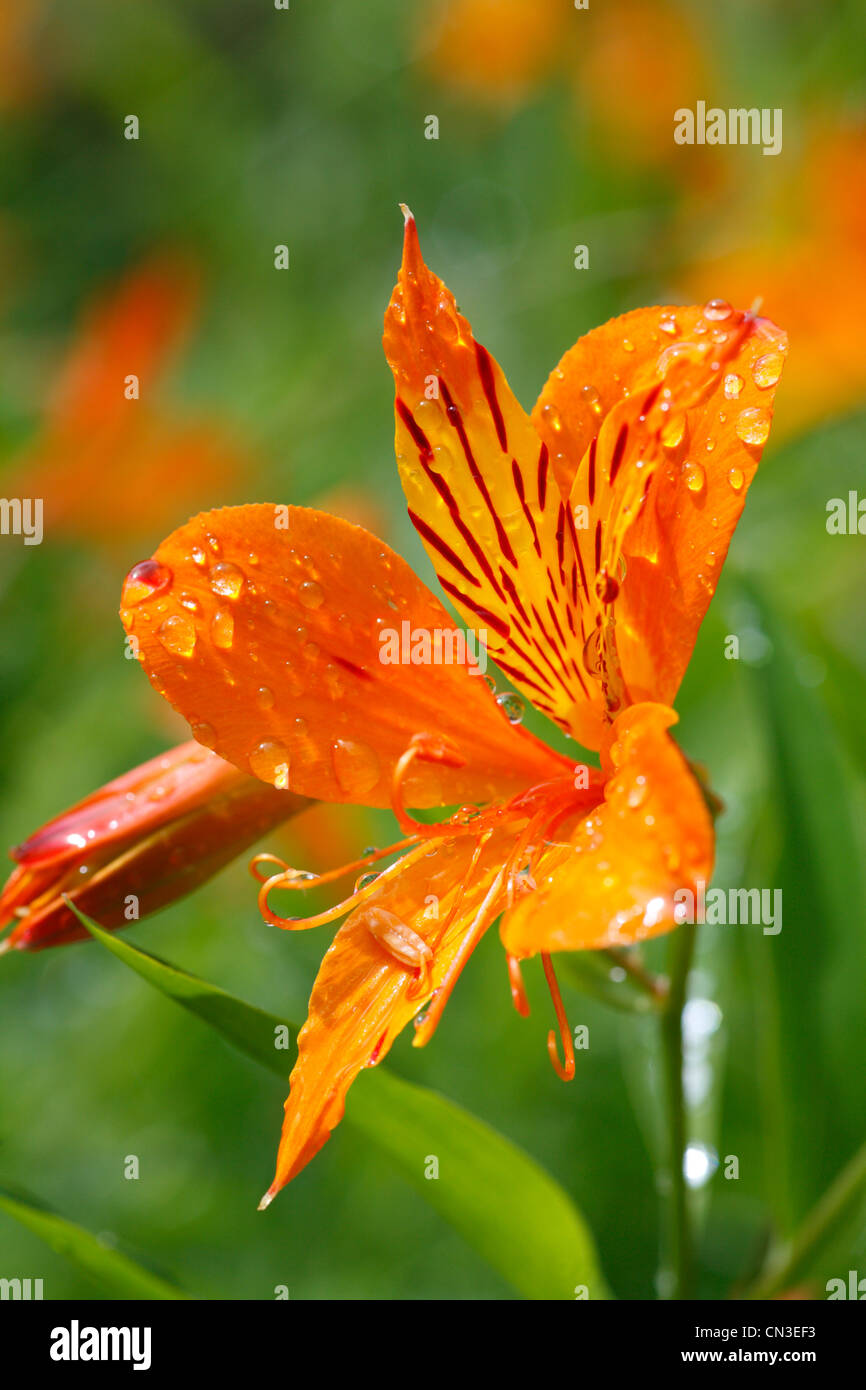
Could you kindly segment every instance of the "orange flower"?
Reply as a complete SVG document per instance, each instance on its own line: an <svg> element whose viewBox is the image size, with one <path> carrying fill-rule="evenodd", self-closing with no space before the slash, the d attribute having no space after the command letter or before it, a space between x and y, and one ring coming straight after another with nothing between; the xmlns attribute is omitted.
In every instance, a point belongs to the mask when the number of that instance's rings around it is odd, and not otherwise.
<svg viewBox="0 0 866 1390"><path fill-rule="evenodd" d="M187 895L267 832L306 804L301 798L276 790L241 772L195 742L188 742L117 778L41 828L11 854L17 865L0 896L0 928L18 922L13 931L0 943L0 949L37 950L86 938L87 933L66 903L66 897L105 928L121 927Z"/></svg>
<svg viewBox="0 0 866 1390"><path fill-rule="evenodd" d="M402 271L386 315L384 343L396 384L397 457L410 514L446 593L497 664L538 708L601 757L601 771L560 755L510 720L471 662L391 663L386 656L393 631L439 636L440 653L461 651L454 622L402 559L364 530L317 511L259 505L208 512L175 531L126 581L120 614L153 684L191 722L194 734L238 766L301 795L393 808L406 838L397 845L325 875L306 875L271 860L259 897L265 920L295 930L347 915L315 982L292 1079L275 1178L264 1204L312 1158L341 1118L348 1088L362 1067L377 1063L425 1001L414 1042L427 1042L471 950L499 914L515 1002L524 1009L518 961L541 952L562 1027L563 1017L548 952L632 943L675 926L674 893L711 875L714 833L702 791L669 734L674 699L767 435L786 337L773 324L714 300L702 308L637 310L591 333L566 354L528 417L442 283L422 262L414 220L407 210ZM399 848L407 852L377 875L365 872L348 898L315 918L280 918L269 905L270 894L364 870ZM405 808L460 807L434 824L419 822ZM561 1075L574 1071L564 1026L565 1063L551 1051Z"/></svg>

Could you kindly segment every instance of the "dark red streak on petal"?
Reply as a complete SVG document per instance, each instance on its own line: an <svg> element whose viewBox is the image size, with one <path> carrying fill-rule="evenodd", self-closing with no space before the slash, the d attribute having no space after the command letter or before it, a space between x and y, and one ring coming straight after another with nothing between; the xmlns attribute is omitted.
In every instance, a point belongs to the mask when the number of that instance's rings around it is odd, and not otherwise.
<svg viewBox="0 0 866 1390"><path fill-rule="evenodd" d="M538 466L537 485L539 507L543 511L545 507L547 491L548 469L548 450L546 444L542 444L539 456Z"/></svg>
<svg viewBox="0 0 866 1390"><path fill-rule="evenodd" d="M619 431L611 459L609 474L609 481L611 486L613 486L623 458L626 446L628 435L628 427L627 423L623 423Z"/></svg>
<svg viewBox="0 0 866 1390"><path fill-rule="evenodd" d="M524 482L520 468L516 460L512 458L512 474L518 496L525 515L532 531L534 546L539 559L542 554L540 543L534 519L526 503Z"/></svg>
<svg viewBox="0 0 866 1390"><path fill-rule="evenodd" d="M496 394L494 374L490 357L486 349L480 344L476 342L476 354L482 385L494 423L499 443L503 452L507 452L507 436L504 422Z"/></svg>
<svg viewBox="0 0 866 1390"><path fill-rule="evenodd" d="M509 624L487 609L476 603L463 593L453 584L439 576L440 582L445 590L460 603L467 607L483 622L488 624L496 632L504 638L508 637L510 631Z"/></svg>
<svg viewBox="0 0 866 1390"><path fill-rule="evenodd" d="M453 549L418 515L408 508L408 514L414 526L420 535L470 583L476 587L480 587L480 580L468 568Z"/></svg>
<svg viewBox="0 0 866 1390"><path fill-rule="evenodd" d="M595 572L597 575L600 567L601 544L602 536L602 524L600 519L596 522L595 534L594 557Z"/></svg>
<svg viewBox="0 0 866 1390"><path fill-rule="evenodd" d="M496 579L491 566L479 544L461 518L455 498L443 477L432 469L430 465L433 457L433 452L426 437L417 425L411 413L399 397L396 404L398 413L415 441L419 454L419 459L429 479L446 504L453 523L465 541L485 576L491 584L499 598L504 599L504 595Z"/></svg>
<svg viewBox="0 0 866 1390"><path fill-rule="evenodd" d="M484 479L478 467L471 449L461 414L453 399L443 378L438 377L440 392L445 405L447 418L457 433L472 476L493 520L500 548L511 565L516 568L517 561L501 520L494 506Z"/></svg>

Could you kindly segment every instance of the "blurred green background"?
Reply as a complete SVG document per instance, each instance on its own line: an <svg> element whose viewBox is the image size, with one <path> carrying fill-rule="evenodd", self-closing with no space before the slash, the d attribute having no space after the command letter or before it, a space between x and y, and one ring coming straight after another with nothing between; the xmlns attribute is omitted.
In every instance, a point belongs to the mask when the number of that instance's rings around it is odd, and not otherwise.
<svg viewBox="0 0 866 1390"><path fill-rule="evenodd" d="M866 686L863 537L827 535L826 503L864 482L866 261L864 9L856 3L609 4L578 13L569 3L295 0L286 12L263 0L81 0L76 6L7 0L0 26L0 459L3 495L44 495L47 528L40 548L0 537L0 843L11 845L102 782L187 735L124 652L116 608L123 574L194 510L233 501L290 501L330 507L377 530L429 580L432 571L407 519L393 460L392 388L379 337L401 250L400 200L415 211L425 252L528 408L562 352L588 328L639 304L757 296L791 335L791 368L779 391L775 427L679 701L681 746L705 765L728 810L719 822L718 884L783 888L784 929L707 928L700 937L692 994L718 1007L695 1011L689 1065L692 1140L741 1161L736 1182L717 1172L700 1190L700 1293L717 1296L755 1267L771 1230L789 1233L864 1139L863 992L866 964L862 881ZM346 1125L264 1217L254 1208L271 1175L285 1089L90 943L0 961L0 1180L18 1183L192 1290L223 1298L270 1298L281 1283L297 1298L510 1298L514 1292ZM550 1009L538 970L526 970L534 1014L524 1022L511 1009L499 941L492 931L470 963L432 1046L419 1053L402 1037L388 1066L457 1100L523 1146L571 1192L594 1231L609 1284L624 1299L656 1296L658 1071L652 1022L609 1009L564 984L571 1023L590 1025L574 1084L562 1087L544 1057ZM159 424L152 439L99 434L98 409L75 434L56 398L92 314L157 257L182 265L197 285L183 344L158 376L147 407ZM244 861L201 892L129 932L130 939L278 1014L301 1020L329 928L287 938L261 924ZM699 98L716 105L784 108L784 152L674 147L672 111ZM0 1215L0 1274L44 1277L46 1297L100 1296L73 1268ZM318 828L323 868L334 824L351 849L385 839L388 818L346 810ZM852 1217L814 1287L866 1260L863 1222ZM309 850L310 835L268 842L289 857ZM208 432L185 475L185 429ZM727 633L741 636L741 661L723 659ZM141 1180L124 1181L123 1158L140 1156ZM574 269L574 245L589 245L590 269ZM274 270L275 245L289 246L290 269ZM139 140L123 138L127 115L139 116ZM429 114L439 116L439 140L424 138ZM665 941L646 952L663 969Z"/></svg>

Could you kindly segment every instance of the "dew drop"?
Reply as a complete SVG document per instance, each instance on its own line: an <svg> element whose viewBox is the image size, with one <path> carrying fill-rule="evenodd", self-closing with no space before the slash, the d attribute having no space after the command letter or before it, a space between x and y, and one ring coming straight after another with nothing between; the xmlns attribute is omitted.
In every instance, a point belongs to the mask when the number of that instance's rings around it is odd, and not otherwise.
<svg viewBox="0 0 866 1390"><path fill-rule="evenodd" d="M525 702L519 694L512 692L504 692L496 696L496 702L500 709L511 724L520 724L524 718L525 710Z"/></svg>
<svg viewBox="0 0 866 1390"><path fill-rule="evenodd" d="M744 379L735 373L730 373L725 376L723 384L724 395L728 399L738 399L744 384Z"/></svg>
<svg viewBox="0 0 866 1390"><path fill-rule="evenodd" d="M745 480L745 476L743 472L740 468L734 467L729 470L727 477L730 487L736 492L741 491L744 485Z"/></svg>
<svg viewBox="0 0 866 1390"><path fill-rule="evenodd" d="M194 651L197 637L195 626L190 619L180 614L168 616L157 630L157 637L165 649L178 656L185 658L191 657Z"/></svg>
<svg viewBox="0 0 866 1390"><path fill-rule="evenodd" d="M542 409L541 414L544 421L554 432L558 432L562 429L562 424L559 412L555 406L551 404L547 404Z"/></svg>
<svg viewBox="0 0 866 1390"><path fill-rule="evenodd" d="M672 314L666 314L661 317L659 323L659 329L663 332L670 336L675 336L679 331L677 322L675 318Z"/></svg>
<svg viewBox="0 0 866 1390"><path fill-rule="evenodd" d="M213 645L222 650L229 650L232 646L234 638L234 617L227 609L217 609L211 621L210 628L210 633Z"/></svg>
<svg viewBox="0 0 866 1390"><path fill-rule="evenodd" d="M264 740L255 747L249 757L250 768L254 775L280 789L286 789L289 784L289 752L282 744L272 740Z"/></svg>
<svg viewBox="0 0 866 1390"><path fill-rule="evenodd" d="M335 777L341 790L349 797L356 797L367 793L379 781L381 770L378 756L372 748L365 743L349 740L337 740L332 746L332 759Z"/></svg>
<svg viewBox="0 0 866 1390"><path fill-rule="evenodd" d="M633 343L629 338L624 338L622 341L623 350L628 353L632 353L636 350Z"/></svg>
<svg viewBox="0 0 866 1390"><path fill-rule="evenodd" d="M244 586L245 579L241 570L231 562L218 562L210 568L209 579L212 592L235 601L239 596Z"/></svg>
<svg viewBox="0 0 866 1390"><path fill-rule="evenodd" d="M300 584L297 592L298 598L302 605L309 609L317 609L323 604L325 597L324 590L316 581L310 580Z"/></svg>
<svg viewBox="0 0 866 1390"><path fill-rule="evenodd" d="M182 593L179 598L180 604L188 611L194 613L199 613L202 607L196 599L187 593Z"/></svg>
<svg viewBox="0 0 866 1390"><path fill-rule="evenodd" d="M200 568L205 566L207 562L207 557L205 551L199 546L193 546L191 553L191 557L194 563Z"/></svg>
<svg viewBox="0 0 866 1390"><path fill-rule="evenodd" d="M356 893L369 886L376 881L379 876L377 872L368 872L359 876L355 882L353 891Z"/></svg>
<svg viewBox="0 0 866 1390"><path fill-rule="evenodd" d="M601 634L596 627L590 634L584 645L582 656L584 666L590 675L597 676L601 674L602 669L601 646Z"/></svg>
<svg viewBox="0 0 866 1390"><path fill-rule="evenodd" d="M628 790L626 796L626 802L629 808L636 809L640 807L646 799L648 793L648 789L646 783L646 778L642 775L638 775L631 787Z"/></svg>
<svg viewBox="0 0 866 1390"><path fill-rule="evenodd" d="M206 748L211 749L215 747L217 739L216 732L210 724L205 722L191 722L191 731L195 740Z"/></svg>
<svg viewBox="0 0 866 1390"><path fill-rule="evenodd" d="M141 562L133 567L128 573L124 582L121 601L124 606L131 607L166 591L172 586L173 574L169 567L152 558Z"/></svg>
<svg viewBox="0 0 866 1390"><path fill-rule="evenodd" d="M681 444L684 437L687 423L685 412L680 412L665 421L660 434L661 441L664 447L670 450L674 450Z"/></svg>
<svg viewBox="0 0 866 1390"><path fill-rule="evenodd" d="M587 384L581 388L580 395L583 402L596 416L602 414L602 405L600 395L595 386L591 384Z"/></svg>
<svg viewBox="0 0 866 1390"><path fill-rule="evenodd" d="M268 686L262 686L257 691L256 698L256 702L260 709L267 710L273 708L275 700L273 691Z"/></svg>
<svg viewBox="0 0 866 1390"><path fill-rule="evenodd" d="M731 305L723 299L712 299L705 305L703 310L705 318L712 321L721 321L729 318L732 312Z"/></svg>
<svg viewBox="0 0 866 1390"><path fill-rule="evenodd" d="M771 419L769 412L760 407L753 407L743 410L739 415L735 425L736 434L744 443L754 446L764 445L769 434Z"/></svg>
<svg viewBox="0 0 866 1390"><path fill-rule="evenodd" d="M752 374L756 385L761 389L767 389L776 385L780 377L783 366L783 359L782 354L775 352L770 352L757 359L752 368Z"/></svg>
<svg viewBox="0 0 866 1390"><path fill-rule="evenodd" d="M692 494L698 494L703 491L706 485L706 474L704 468L699 464L692 462L687 462L684 467L683 472L687 487Z"/></svg>

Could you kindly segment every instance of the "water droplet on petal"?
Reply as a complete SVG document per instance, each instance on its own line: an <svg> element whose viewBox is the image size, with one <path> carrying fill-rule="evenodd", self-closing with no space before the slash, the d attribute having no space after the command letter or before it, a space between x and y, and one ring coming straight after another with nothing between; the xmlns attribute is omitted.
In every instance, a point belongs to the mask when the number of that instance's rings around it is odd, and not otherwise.
<svg viewBox="0 0 866 1390"><path fill-rule="evenodd" d="M632 341L625 337L622 342L622 346L624 351L628 353L632 353L636 350Z"/></svg>
<svg viewBox="0 0 866 1390"><path fill-rule="evenodd" d="M698 494L703 491L706 485L706 474L704 468L699 464L692 462L687 462L684 467L683 472L688 490L694 494Z"/></svg>
<svg viewBox="0 0 866 1390"><path fill-rule="evenodd" d="M207 562L207 557L205 551L199 546L193 546L191 553L191 557L194 563L199 567L204 567Z"/></svg>
<svg viewBox="0 0 866 1390"><path fill-rule="evenodd" d="M218 563L212 566L209 572L210 585L213 592L223 597L235 600L239 597L245 582L245 578L242 571L232 563L227 561Z"/></svg>
<svg viewBox="0 0 866 1390"><path fill-rule="evenodd" d="M684 437L687 423L685 412L680 411L665 421L660 434L661 441L664 447L674 451L681 443Z"/></svg>
<svg viewBox="0 0 866 1390"><path fill-rule="evenodd" d="M677 322L675 318L672 314L665 314L660 318L659 325L661 331L671 336L675 336L679 331Z"/></svg>
<svg viewBox="0 0 866 1390"><path fill-rule="evenodd" d="M601 642L601 634L598 628L594 628L585 642L582 654L583 663L587 671L594 676L600 675L602 671Z"/></svg>
<svg viewBox="0 0 866 1390"><path fill-rule="evenodd" d="M225 609L217 609L211 621L210 628L211 639L216 647L223 650L231 649L234 639L234 619L232 613Z"/></svg>
<svg viewBox="0 0 866 1390"><path fill-rule="evenodd" d="M741 491L744 485L745 480L745 476L742 470L736 467L732 467L727 474L729 484L735 492Z"/></svg>
<svg viewBox="0 0 866 1390"><path fill-rule="evenodd" d="M124 607L133 606L166 591L172 586L173 574L169 567L152 558L141 562L133 567L128 573L124 582L121 600Z"/></svg>
<svg viewBox="0 0 866 1390"><path fill-rule="evenodd" d="M205 722L191 722L191 731L195 740L206 748L211 749L215 747L217 739L216 733L212 726Z"/></svg>
<svg viewBox="0 0 866 1390"><path fill-rule="evenodd" d="M550 403L542 407L541 414L544 421L554 432L559 432L562 427L561 417L556 407Z"/></svg>
<svg viewBox="0 0 866 1390"><path fill-rule="evenodd" d="M332 746L332 759L336 780L341 790L350 798L360 796L368 792L379 781L381 770L379 759L374 749L364 743L350 740L337 740Z"/></svg>
<svg viewBox="0 0 866 1390"><path fill-rule="evenodd" d="M738 399L744 384L743 378L735 373L730 373L725 376L723 384L724 394L727 399Z"/></svg>
<svg viewBox="0 0 866 1390"><path fill-rule="evenodd" d="M639 774L627 792L626 799L627 804L631 809L635 809L641 806L644 802L648 793L645 776Z"/></svg>
<svg viewBox="0 0 866 1390"><path fill-rule="evenodd" d="M157 630L157 637L165 649L178 656L188 658L192 656L196 644L197 634L193 622L182 614L175 614L166 618Z"/></svg>
<svg viewBox="0 0 866 1390"><path fill-rule="evenodd" d="M254 775L280 789L286 789L289 784L289 752L282 744L272 740L264 740L254 748L249 758L250 768Z"/></svg>
<svg viewBox="0 0 866 1390"><path fill-rule="evenodd" d="M356 893L369 886L376 881L379 876L377 872L366 872L358 877L355 882L353 891Z"/></svg>
<svg viewBox="0 0 866 1390"><path fill-rule="evenodd" d="M752 374L756 385L761 389L767 389L776 385L780 377L784 362L782 354L777 352L770 352L758 358L752 368Z"/></svg>
<svg viewBox="0 0 866 1390"><path fill-rule="evenodd" d="M483 678L487 687L492 693L496 694L496 683L494 677L485 674Z"/></svg>
<svg viewBox="0 0 866 1390"><path fill-rule="evenodd" d="M744 443L754 446L763 445L768 437L770 429L771 417L768 411L760 407L754 407L743 410L739 415L735 425L736 434Z"/></svg>
<svg viewBox="0 0 866 1390"><path fill-rule="evenodd" d="M310 580L300 584L297 592L300 603L308 609L318 609L323 603L325 598L324 589L315 581Z"/></svg>
<svg viewBox="0 0 866 1390"><path fill-rule="evenodd" d="M262 686L257 690L256 699L257 706L262 709L271 709L274 705L275 699L273 691L268 686Z"/></svg>
<svg viewBox="0 0 866 1390"><path fill-rule="evenodd" d="M720 321L726 319L731 316L732 310L731 305L723 299L712 299L705 305L703 310L705 318L712 321Z"/></svg>
<svg viewBox="0 0 866 1390"><path fill-rule="evenodd" d="M511 724L518 724L522 722L525 712L525 702L521 696L513 692L504 692L496 696L496 703Z"/></svg>
<svg viewBox="0 0 866 1390"><path fill-rule="evenodd" d="M583 402L594 414L599 415L602 413L602 405L600 395L595 386L591 384L586 384L581 388L580 395Z"/></svg>

